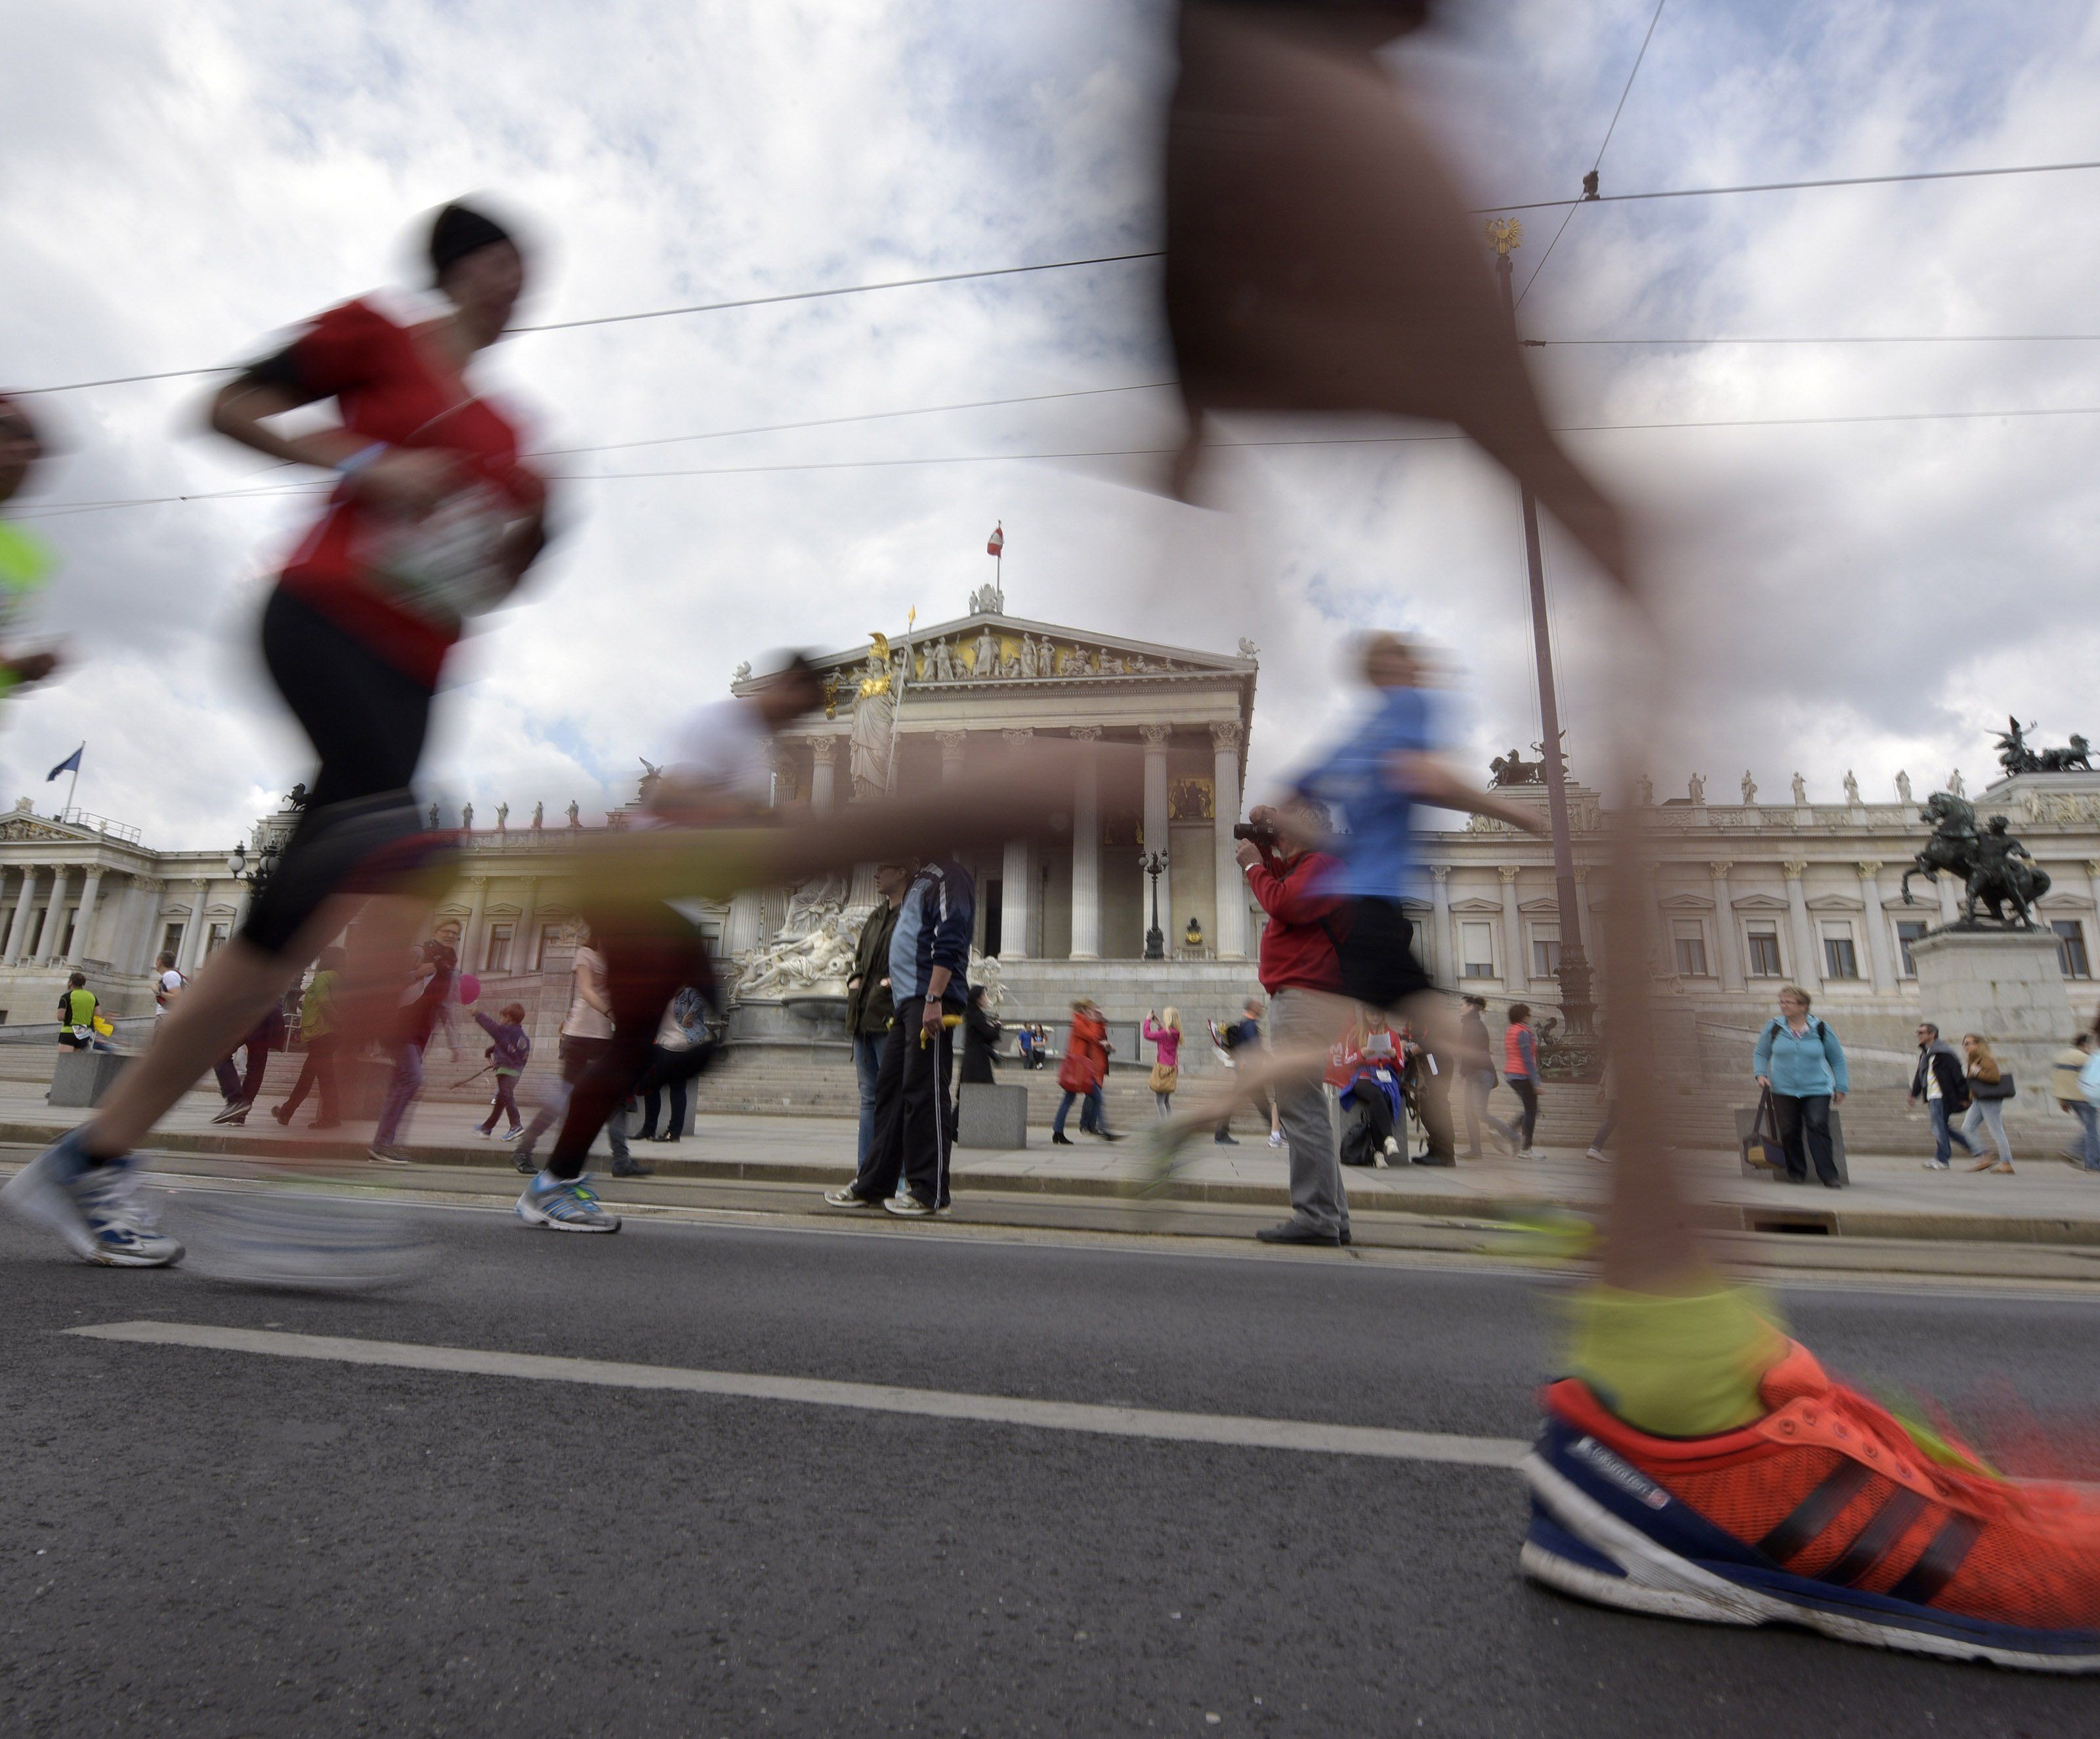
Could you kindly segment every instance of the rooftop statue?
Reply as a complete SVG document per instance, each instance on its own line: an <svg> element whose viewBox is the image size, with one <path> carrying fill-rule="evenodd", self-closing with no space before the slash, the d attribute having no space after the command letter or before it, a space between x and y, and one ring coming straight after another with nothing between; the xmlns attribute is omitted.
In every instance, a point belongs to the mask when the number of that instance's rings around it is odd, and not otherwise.
<svg viewBox="0 0 2100 1739"><path fill-rule="evenodd" d="M1978 903L1988 907L1992 920L2001 925L2036 928L2033 905L2051 886L2050 877L2034 863L2024 845L2010 835L2006 819L1997 815L1979 830L1974 807L1963 798L1943 791L1929 797L1919 815L1934 831L1904 873L1902 891L1905 903L1914 903L1908 884L1912 876L1949 875L1964 885L1964 914L1956 927L1971 929L1981 927Z"/></svg>
<svg viewBox="0 0 2100 1739"><path fill-rule="evenodd" d="M2009 718L2009 730L1997 735L1998 759L2009 776L2025 773L2093 770L2089 741L2079 734L2071 734L2067 746L2037 749L2029 744L2026 733L2035 727L2031 724L2023 730L2016 717Z"/></svg>

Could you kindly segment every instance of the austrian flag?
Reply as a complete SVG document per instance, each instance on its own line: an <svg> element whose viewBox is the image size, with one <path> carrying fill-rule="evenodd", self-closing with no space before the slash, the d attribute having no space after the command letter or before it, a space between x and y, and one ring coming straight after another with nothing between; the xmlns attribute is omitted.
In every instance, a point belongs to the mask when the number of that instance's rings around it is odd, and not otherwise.
<svg viewBox="0 0 2100 1739"><path fill-rule="evenodd" d="M1004 540L1002 521L995 527L987 543L987 553L997 557L1001 557Z"/></svg>

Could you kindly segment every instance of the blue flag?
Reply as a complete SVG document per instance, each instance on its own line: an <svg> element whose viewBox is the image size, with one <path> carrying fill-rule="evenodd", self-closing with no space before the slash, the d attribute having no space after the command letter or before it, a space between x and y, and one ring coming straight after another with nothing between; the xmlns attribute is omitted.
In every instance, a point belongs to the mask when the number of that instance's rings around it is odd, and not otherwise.
<svg viewBox="0 0 2100 1739"><path fill-rule="evenodd" d="M60 775L69 771L77 772L80 770L85 746L83 742L70 756L54 767L47 775L47 783L55 779Z"/></svg>

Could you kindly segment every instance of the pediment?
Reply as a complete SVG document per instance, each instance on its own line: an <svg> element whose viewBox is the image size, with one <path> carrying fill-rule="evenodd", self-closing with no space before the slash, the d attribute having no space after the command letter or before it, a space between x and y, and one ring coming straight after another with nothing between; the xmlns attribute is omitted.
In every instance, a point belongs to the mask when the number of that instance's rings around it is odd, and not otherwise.
<svg viewBox="0 0 2100 1739"><path fill-rule="evenodd" d="M1476 916L1500 916L1503 909L1500 903L1474 896L1450 903L1449 910L1454 913Z"/></svg>
<svg viewBox="0 0 2100 1739"><path fill-rule="evenodd" d="M1530 916L1558 917L1560 910L1557 898L1544 897L1520 901L1518 908L1520 913Z"/></svg>
<svg viewBox="0 0 2100 1739"><path fill-rule="evenodd" d="M1709 911L1714 909L1714 903L1710 897L1687 893L1679 893L1660 898L1657 903L1661 909L1670 911Z"/></svg>
<svg viewBox="0 0 2100 1739"><path fill-rule="evenodd" d="M1223 654L1079 629L980 610L964 617L911 630L909 638L913 665L907 682L920 687L1004 683L1179 682L1206 678L1251 679L1258 669L1258 651ZM820 671L840 677L840 710L849 710L850 699L843 681L849 675L865 674L872 654L871 642L817 657L812 660ZM905 651L903 634L889 635L893 664ZM995 675L980 674L978 666L988 651ZM732 682L732 692L745 692L748 677Z"/></svg>
<svg viewBox="0 0 2100 1739"><path fill-rule="evenodd" d="M1731 907L1737 911L1782 912L1788 909L1788 901L1780 897L1762 894L1750 894L1731 898Z"/></svg>
<svg viewBox="0 0 2100 1739"><path fill-rule="evenodd" d="M14 815L0 823L0 842L33 841L75 843L85 837L94 837L73 829L33 817Z"/></svg>
<svg viewBox="0 0 2100 1739"><path fill-rule="evenodd" d="M1864 909L1863 903L1858 898L1826 893L1806 901L1807 908L1812 912L1833 911L1859 911Z"/></svg>

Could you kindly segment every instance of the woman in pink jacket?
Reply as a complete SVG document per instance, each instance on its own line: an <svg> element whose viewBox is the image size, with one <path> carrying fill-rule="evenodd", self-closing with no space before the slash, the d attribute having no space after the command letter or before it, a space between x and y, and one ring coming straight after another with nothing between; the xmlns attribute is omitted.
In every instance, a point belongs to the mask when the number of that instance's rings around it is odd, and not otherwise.
<svg viewBox="0 0 2100 1739"><path fill-rule="evenodd" d="M1155 1044L1155 1059L1150 1072L1149 1084L1154 1092L1159 1115L1162 1119L1170 1114L1171 1097L1178 1084L1178 1055L1182 1035L1178 1011L1171 1006L1165 1010L1163 1021L1149 1012L1141 1030L1143 1039Z"/></svg>

